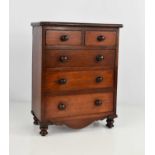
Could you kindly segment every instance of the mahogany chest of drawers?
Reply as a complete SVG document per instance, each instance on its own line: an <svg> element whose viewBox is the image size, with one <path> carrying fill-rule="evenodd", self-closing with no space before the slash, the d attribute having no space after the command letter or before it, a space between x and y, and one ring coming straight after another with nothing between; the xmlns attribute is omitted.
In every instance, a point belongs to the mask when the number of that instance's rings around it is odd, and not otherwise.
<svg viewBox="0 0 155 155"><path fill-rule="evenodd" d="M106 118L106 126L110 128L113 127L114 118L117 117L116 112L117 82L118 59L119 29L123 25L119 24L104 24L82 23L45 22L40 22L36 23L31 23L33 30L33 39L32 62L32 112L34 120L34 124L40 124L40 133L43 137L47 134L48 124L54 124L58 125L64 124L72 128L82 128L97 120L101 120Z"/></svg>

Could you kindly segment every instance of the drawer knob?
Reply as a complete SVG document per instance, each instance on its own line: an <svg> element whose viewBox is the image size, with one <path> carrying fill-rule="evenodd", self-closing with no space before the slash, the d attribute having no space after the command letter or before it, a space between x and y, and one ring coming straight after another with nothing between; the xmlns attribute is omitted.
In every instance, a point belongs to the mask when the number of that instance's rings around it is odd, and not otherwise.
<svg viewBox="0 0 155 155"><path fill-rule="evenodd" d="M96 78L96 82L98 83L103 81L103 77L100 77L100 76Z"/></svg>
<svg viewBox="0 0 155 155"><path fill-rule="evenodd" d="M96 57L96 61L98 61L98 62L103 60L104 58L104 56L102 55L97 55Z"/></svg>
<svg viewBox="0 0 155 155"><path fill-rule="evenodd" d="M66 109L66 105L62 103L58 104L58 109L61 110L65 110Z"/></svg>
<svg viewBox="0 0 155 155"><path fill-rule="evenodd" d="M101 35L100 35L98 36L97 37L97 41L101 41L105 40L105 37Z"/></svg>
<svg viewBox="0 0 155 155"><path fill-rule="evenodd" d="M62 63L67 61L68 59L68 57L66 56L60 56L59 60L61 61L59 62L63 62Z"/></svg>
<svg viewBox="0 0 155 155"><path fill-rule="evenodd" d="M97 99L96 101L95 99L95 105L98 106L102 105L102 100Z"/></svg>
<svg viewBox="0 0 155 155"><path fill-rule="evenodd" d="M69 40L69 37L66 35L62 35L60 38L61 41L65 41Z"/></svg>
<svg viewBox="0 0 155 155"><path fill-rule="evenodd" d="M65 79L59 79L58 82L60 84L66 84L67 82L67 80Z"/></svg>

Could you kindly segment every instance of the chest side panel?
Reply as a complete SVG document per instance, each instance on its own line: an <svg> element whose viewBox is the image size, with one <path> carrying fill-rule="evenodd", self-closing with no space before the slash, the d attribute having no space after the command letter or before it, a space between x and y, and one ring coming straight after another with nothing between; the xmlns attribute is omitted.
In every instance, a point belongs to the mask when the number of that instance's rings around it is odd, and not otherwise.
<svg viewBox="0 0 155 155"><path fill-rule="evenodd" d="M41 83L42 67L42 27L34 27L33 30L33 38L32 55L32 110L38 119L41 119Z"/></svg>

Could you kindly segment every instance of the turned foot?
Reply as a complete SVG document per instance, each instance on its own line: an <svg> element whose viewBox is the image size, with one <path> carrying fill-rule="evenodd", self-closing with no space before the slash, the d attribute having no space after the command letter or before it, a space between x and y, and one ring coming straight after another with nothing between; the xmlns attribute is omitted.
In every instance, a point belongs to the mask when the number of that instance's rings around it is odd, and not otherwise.
<svg viewBox="0 0 155 155"><path fill-rule="evenodd" d="M48 125L40 125L40 131L41 129L40 134L41 136L45 136L49 133L47 131L48 129Z"/></svg>
<svg viewBox="0 0 155 155"><path fill-rule="evenodd" d="M114 119L109 117L110 118L107 118L106 122L107 122L106 126L109 128L110 128L114 127L113 122L114 124Z"/></svg>

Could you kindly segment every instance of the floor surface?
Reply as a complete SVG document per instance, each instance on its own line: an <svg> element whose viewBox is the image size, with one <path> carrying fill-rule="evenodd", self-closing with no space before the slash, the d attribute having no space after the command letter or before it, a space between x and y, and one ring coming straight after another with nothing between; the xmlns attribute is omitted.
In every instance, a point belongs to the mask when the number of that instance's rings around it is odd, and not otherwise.
<svg viewBox="0 0 155 155"><path fill-rule="evenodd" d="M137 105L119 105L118 108L117 113L119 117L115 119L114 128L110 129L106 128L105 125L106 124L105 120L95 122L87 127L83 129L77 130L68 128L64 126L49 126L49 133L46 137L42 137L38 134L39 130L38 126L34 126L32 123L32 116L30 113L31 107L31 103L10 103L10 155L144 155L144 107Z"/></svg>

